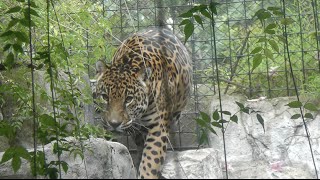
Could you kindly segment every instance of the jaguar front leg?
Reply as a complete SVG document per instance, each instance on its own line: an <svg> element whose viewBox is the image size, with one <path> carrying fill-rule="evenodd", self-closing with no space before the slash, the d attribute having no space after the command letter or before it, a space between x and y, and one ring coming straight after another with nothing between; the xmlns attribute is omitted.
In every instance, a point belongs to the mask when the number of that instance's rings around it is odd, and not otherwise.
<svg viewBox="0 0 320 180"><path fill-rule="evenodd" d="M167 123L162 122L158 122L151 128L150 128L146 137L145 143L142 155L142 159L140 163L139 168L138 178L143 179L154 179L159 178L160 173L161 169L161 165L163 164L166 153L167 147L167 136L168 134Z"/></svg>
<svg viewBox="0 0 320 180"><path fill-rule="evenodd" d="M145 139L146 135L142 132L137 132L137 133L132 136L132 137L135 142L137 148L136 157L136 162L135 160L134 164L138 173L139 170L139 166L142 158L143 149L144 147Z"/></svg>

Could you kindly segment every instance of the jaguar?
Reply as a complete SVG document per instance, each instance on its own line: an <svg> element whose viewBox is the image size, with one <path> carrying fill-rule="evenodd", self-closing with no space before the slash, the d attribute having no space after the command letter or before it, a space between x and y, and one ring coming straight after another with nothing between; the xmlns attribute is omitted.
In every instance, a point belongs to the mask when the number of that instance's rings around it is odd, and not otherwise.
<svg viewBox="0 0 320 180"><path fill-rule="evenodd" d="M121 43L114 54L110 64L100 60L96 62L96 82L95 97L100 100L101 117L102 123L105 129L112 131L131 135L133 140L137 146L139 154L138 178L159 178L167 150L169 129L173 122L178 120L182 111L185 107L191 91L192 75L192 63L186 47L172 31L166 28L150 28L144 31L136 33L130 36Z"/></svg>

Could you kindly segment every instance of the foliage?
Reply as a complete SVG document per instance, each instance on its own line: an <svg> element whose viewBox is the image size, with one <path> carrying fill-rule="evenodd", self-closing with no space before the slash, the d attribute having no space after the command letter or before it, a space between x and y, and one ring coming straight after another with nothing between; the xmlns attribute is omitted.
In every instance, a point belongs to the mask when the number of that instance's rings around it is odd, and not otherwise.
<svg viewBox="0 0 320 180"><path fill-rule="evenodd" d="M83 158L83 148L89 148L67 142L65 138L69 136L75 136L80 142L91 137L111 138L102 128L83 123L84 115L82 103L92 104L91 90L89 87L82 89L77 88L84 84L83 74L91 73L94 62L98 59L109 58L114 50L111 46L105 46L105 42L109 38L104 33L111 33L108 23L113 20L106 21L102 18L97 17L97 13L90 13L93 8L102 5L97 1L89 2L67 1L43 1L39 0L31 1L29 11L28 0L0 1L0 23L0 45L3 50L0 54L0 76L0 101L1 107L11 107L12 116L7 114L0 123L0 136L4 136L9 139L10 147L6 150L1 162L2 163L12 160L12 167L15 172L20 168L22 157L30 162L33 175L43 175L52 178L58 178L58 165L66 172L68 168L67 163L59 160L44 163L45 155L43 151L27 152L25 148L15 144L16 136L26 122L37 127L37 141L43 145L53 142L53 152L58 156L65 152ZM31 71L38 73L36 84L34 84L35 100L33 105L32 85ZM50 2L49 17L49 32L47 32L47 2ZM29 43L31 39L33 64L30 63L30 50ZM46 82L50 83L50 90L45 86ZM89 34L98 38L88 39ZM37 124L31 123L35 117ZM36 169L33 167L36 162ZM69 12L77 12L73 14Z"/></svg>
<svg viewBox="0 0 320 180"><path fill-rule="evenodd" d="M285 106L287 106L294 109L295 108L301 109L302 115L301 113L297 113L291 116L291 119L298 119L304 117L302 118L310 119L314 120L313 114L310 112L318 112L319 110L313 103L309 102L304 103L304 104L300 101L292 101Z"/></svg>
<svg viewBox="0 0 320 180"><path fill-rule="evenodd" d="M193 34L194 30L194 22L196 22L201 25L202 28L204 28L203 25L203 21L201 16L205 16L203 17L210 19L211 21L215 21L214 20L213 14L217 15L217 11L216 7L218 4L218 3L211 1L209 5L202 4L198 5L195 6L186 12L178 16L184 18L184 20L178 25L180 26L184 25L185 43L190 37Z"/></svg>
<svg viewBox="0 0 320 180"><path fill-rule="evenodd" d="M189 43L195 46L194 53L195 58L200 60L200 62L195 62L194 68L201 78L196 79L198 84L210 83L215 84L214 80L210 82L205 78L215 73L212 64L212 57L216 57L219 65L219 73L221 82L221 86L225 93L230 93L234 92L243 94L250 98L257 98L262 96L273 97L290 96L295 93L292 89L294 85L291 79L291 72L289 71L288 54L292 62L293 70L295 74L297 86L303 89L305 83L309 83L309 76L315 72L319 71L317 58L315 58L317 49L316 44L315 18L313 15L312 4L308 2L303 2L295 0L286 3L286 17L284 14L281 1L270 0L270 1L253 2L231 1L227 2L221 1L217 9L218 14L213 14L215 26L215 34L209 31L211 24L210 19L197 12L192 13L201 17L201 24L197 22L193 16L189 18L184 17L181 21L184 31L189 32L193 29L194 33ZM289 53L287 53L284 40L284 25L287 28ZM212 48L210 43L215 37L216 47ZM191 9L208 5L195 4ZM184 26L185 22L191 22L193 25ZM188 14L188 10L180 14ZM309 14L307 18L303 18L305 14ZM185 34L185 37L190 36Z"/></svg>
<svg viewBox="0 0 320 180"><path fill-rule="evenodd" d="M284 13L280 7L272 6L269 7L260 9L253 14L252 21L252 26L255 26L257 20L261 23L261 27L255 29L261 30L256 42L248 41L250 42L245 42L244 46L248 43L249 48L253 44L253 49L250 53L249 56L252 61L248 63L251 70L246 71L253 75L253 71L260 66L264 59L266 60L267 67L262 67L268 69L268 59L271 61L275 60L274 54L279 54L280 52L279 42L284 43L284 52L289 45L286 39L288 35L283 32L283 27L287 27L296 21L290 17L286 17ZM195 6L179 16L184 18L179 25L184 25L185 42L188 40L194 31L194 22L198 23L203 29L203 21L199 14L201 14L210 21L212 33L213 36L216 36L215 23L214 14L217 15L216 3L211 1L210 5L199 4ZM204 112L200 112L201 118L197 118L196 121L200 128L200 144L208 143L208 138L207 131L217 134L213 128L214 127L221 128L223 133L225 132L223 125L223 123L228 123L231 121L237 122L238 118L234 113L233 115L228 111L221 111L221 118L218 111L217 109L211 117ZM299 101L295 101L288 104L289 108L302 108L303 110L318 111L318 110L314 104L309 102L304 105ZM264 129L264 121L261 115L257 112L253 110L249 110L249 108L238 102L236 102L242 112L249 114L253 112L255 113L258 121ZM230 79L232 79L239 63L239 57L238 60L233 68ZM303 116L308 119L313 119L313 115L307 111ZM230 116L230 120L229 121L222 119L222 114ZM302 117L302 114L295 114L290 118L295 119ZM211 49L217 49L215 41L213 46L211 43ZM274 75L275 72L269 72L268 73L269 78ZM214 71L214 67L210 67L210 74ZM250 29L248 35L253 30L249 27L245 27ZM215 79L219 79L220 71ZM292 64L288 65L292 68ZM218 67L215 68L218 72ZM215 61L219 61L216 58Z"/></svg>
<svg viewBox="0 0 320 180"><path fill-rule="evenodd" d="M233 114L231 112L227 111L218 111L218 109L215 110L211 116L204 112L200 112L200 117L195 119L200 128L200 133L199 146L203 144L208 144L209 142L208 136L208 132L210 132L217 135L216 130L213 128L217 128L221 129L222 133L225 133L230 122L238 123L238 118L237 114L240 113L244 113L250 115L253 113L256 114L256 117L258 121L262 126L264 131L265 131L264 126L264 121L263 117L259 114L260 112L261 111L256 111L252 108L245 106L241 103L236 101L237 106L239 107L238 111ZM227 116L228 118L225 117Z"/></svg>

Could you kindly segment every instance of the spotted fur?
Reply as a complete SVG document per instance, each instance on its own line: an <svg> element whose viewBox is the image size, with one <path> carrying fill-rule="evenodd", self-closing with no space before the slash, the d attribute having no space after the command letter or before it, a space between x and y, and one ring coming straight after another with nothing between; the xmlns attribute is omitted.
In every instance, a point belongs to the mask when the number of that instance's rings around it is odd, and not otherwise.
<svg viewBox="0 0 320 180"><path fill-rule="evenodd" d="M179 118L181 112L186 105L191 88L191 82L192 70L191 61L186 48L176 36L169 29L149 29L144 32L135 34L125 40L118 48L112 60L111 65L107 65L100 61L96 63L97 76L96 96L101 99L102 120L105 127L109 130L131 134L141 154L141 159L138 171L138 178L158 178L164 161L167 148L167 140L170 122Z"/></svg>

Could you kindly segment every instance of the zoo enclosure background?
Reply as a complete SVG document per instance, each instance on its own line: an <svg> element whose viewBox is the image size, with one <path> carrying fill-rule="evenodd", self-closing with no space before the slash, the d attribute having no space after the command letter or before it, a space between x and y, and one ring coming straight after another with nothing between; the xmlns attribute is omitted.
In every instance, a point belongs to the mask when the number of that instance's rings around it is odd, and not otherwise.
<svg viewBox="0 0 320 180"><path fill-rule="evenodd" d="M299 91L308 95L319 96L320 92L319 63L319 3L315 0L302 1L294 0L290 1L274 0L220 0L218 8L218 13L215 17L215 32L213 33L209 21L203 17L203 28L195 22L195 31L186 43L192 57L194 73L194 90L189 105L173 133L176 148L192 148L197 147L196 126L194 118L198 116L199 110L206 110L211 98L218 92L216 74L214 64L216 59L219 65L218 72L221 85L221 93L238 93L246 95L249 99L264 96L270 98L280 96L290 96L295 94L288 62L289 55L293 65L293 69ZM168 25L183 41L184 37L183 26L178 26L184 18L178 16L194 6L200 4L207 4L211 1L181 0L100 0L76 2L71 1L54 1L58 18L55 20L55 13L51 7L50 18L50 32L52 36L52 48L62 49L59 31L57 27L61 27L65 45L68 49L68 55L73 61L74 72L79 73L80 70L76 69L84 64L88 65L88 73L92 79L94 75L94 64L100 57L110 61L114 50L127 35L150 26ZM282 16L271 16L265 19L263 24L254 15L261 9L267 9L271 7L278 7L286 10L285 16L292 21L287 26L286 33L281 22ZM33 32L41 37L36 37L35 41L46 48L42 38L46 37L45 8L38 11L42 16L42 23ZM253 51L259 46L263 46L264 52L261 51L261 64L252 72L252 68L255 55ZM267 33L263 30L271 23L277 24L277 28L272 28L274 34ZM288 36L289 53L287 54L283 37L285 32ZM55 61L62 64L63 54L56 51ZM264 38L277 44L278 50L269 43L257 43ZM21 53L17 59L29 59L26 53ZM74 7L74 11L70 11L66 5ZM8 7L11 1L2 1ZM45 2L39 1L38 3L45 7ZM89 19L85 17L90 15L95 18ZM3 21L11 21L9 17ZM5 31L5 27L1 26L1 30ZM1 63L6 60L1 57ZM58 19L62 22L59 26ZM80 9L84 6L88 9ZM216 46L212 46L215 41ZM27 44L23 47L27 49Z"/></svg>
<svg viewBox="0 0 320 180"><path fill-rule="evenodd" d="M269 98L295 95L295 89L289 67L288 58L290 58L293 65L293 71L298 88L300 92L318 97L317 85L320 81L319 76L320 65L319 44L320 39L319 32L319 12L320 4L313 0L305 1L294 0L286 1L283 5L281 0L221 0L217 8L218 14L215 18L215 34L212 34L212 28L210 22L203 18L203 28L195 22L195 31L186 43L192 57L194 73L193 78L194 91L187 109L181 118L176 129L171 133L175 149L197 148L196 125L194 118L198 116L199 110L207 110L208 103L202 103L208 101L218 92L214 62L216 57L219 67L219 79L221 83L221 93L239 93L244 95L249 99L263 97ZM151 26L168 26L175 34L180 35L182 42L184 38L183 26L179 26L183 18L178 16L187 11L195 5L202 4L209 4L211 1L169 0L155 1L141 0L110 0L102 2L102 12L101 17L110 22L113 36L117 37L122 41L130 34ZM283 8L285 6L285 16L293 22L287 26L287 32L281 24L282 16L274 16L267 18L263 24L254 16L258 10L273 7ZM252 52L257 46L262 46L265 51L261 57L263 62L252 72L254 54ZM267 43L256 43L262 38L276 42L278 46L277 52ZM273 34L265 33L264 29L270 22L278 25ZM285 32L288 37L289 54L287 53L284 38ZM117 46L121 43L114 39L112 45ZM121 141L127 141L129 147L133 146L127 138ZM212 46L215 35L216 47Z"/></svg>

